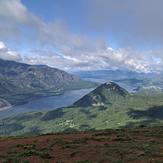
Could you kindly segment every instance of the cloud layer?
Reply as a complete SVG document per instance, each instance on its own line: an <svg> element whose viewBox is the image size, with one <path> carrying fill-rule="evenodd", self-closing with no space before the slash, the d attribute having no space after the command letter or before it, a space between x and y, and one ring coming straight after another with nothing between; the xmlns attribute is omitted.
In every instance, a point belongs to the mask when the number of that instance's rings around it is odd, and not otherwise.
<svg viewBox="0 0 163 163"><path fill-rule="evenodd" d="M22 61L22 59L20 55L18 53L11 50L7 48L5 44L2 42L0 42L0 57L1 59L10 60L18 61Z"/></svg>
<svg viewBox="0 0 163 163"><path fill-rule="evenodd" d="M60 20L53 22L46 22L42 20L37 16L33 14L24 6L20 0L0 0L0 37L4 40L16 40L18 47L20 42L26 42L30 45L39 45L39 49L32 46L28 54L24 54L20 56L18 52L11 51L3 42L0 42L0 58L19 61L34 64L45 64L62 69L71 71L76 70L118 69L128 69L140 72L154 72L163 71L162 64L163 66L163 58L162 54L163 50L159 49L160 50L137 51L125 46L121 48L113 49L102 39L97 38L93 39L86 35L78 34L70 32L70 31L64 22ZM90 19L90 25L96 26L95 31L103 31L107 30L117 35L123 36L123 43L127 42L127 46L133 43L149 40L149 42L153 40L159 44L162 41L163 35L162 31L163 27L162 17L163 13L159 5L162 4L162 0L155 0L155 4L153 0L141 0L134 1L124 0L123 2L118 0L89 0L88 8L92 11L87 15ZM125 19L129 19L128 24L125 24Z"/></svg>
<svg viewBox="0 0 163 163"><path fill-rule="evenodd" d="M163 9L162 11L163 1L161 0L122 0L89 0L89 6L88 8L89 22L93 29L97 31L101 31L112 34L113 33L115 38L120 40L122 44L126 44L128 46L133 46L142 44L147 45L145 44L150 44L150 46L155 44L159 44L163 45Z"/></svg>

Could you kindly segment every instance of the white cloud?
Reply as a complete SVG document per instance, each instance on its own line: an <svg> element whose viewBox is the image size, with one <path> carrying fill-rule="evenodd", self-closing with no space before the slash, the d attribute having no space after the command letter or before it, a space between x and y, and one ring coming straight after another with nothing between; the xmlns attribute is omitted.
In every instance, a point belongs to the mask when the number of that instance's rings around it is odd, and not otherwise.
<svg viewBox="0 0 163 163"><path fill-rule="evenodd" d="M163 71L163 59L162 55L163 49L157 52L155 51L137 52L131 49L126 48L118 49L114 49L106 44L104 40L100 39L92 39L84 35L71 33L66 26L63 21L45 22L35 15L30 12L21 2L20 0L0 0L0 36L6 39L10 40L13 38L20 39L21 42L25 41L31 43L36 43L40 45L41 50L31 49L34 50L27 55L20 56L18 52L15 52L7 48L3 42L0 42L0 58L18 61L21 61L32 64L47 64L51 66L66 70L85 70L108 69L116 69L116 68L133 70L141 72ZM51 47L50 51L45 49L50 46ZM58 51L56 54L53 50L54 49ZM19 46L18 42L16 46Z"/></svg>
<svg viewBox="0 0 163 163"><path fill-rule="evenodd" d="M5 49L6 47L4 43L2 42L0 42L0 49Z"/></svg>
<svg viewBox="0 0 163 163"><path fill-rule="evenodd" d="M163 45L163 31L162 33L163 25L163 9L162 11L163 1L161 0L122 0L124 1L118 0L89 0L88 3L88 12L87 12L89 20L88 22L95 31L112 34L114 34L114 39L118 40L117 42L124 44L128 46L137 47L137 45L141 46L142 44L146 45L150 45L159 44Z"/></svg>
<svg viewBox="0 0 163 163"><path fill-rule="evenodd" d="M12 60L16 61L23 62L30 64L45 64L50 66L53 67L59 68L67 71L88 70L112 69L127 69L139 72L146 72L144 73L163 71L162 64L163 66L163 58L161 58L162 55L158 55L158 57L157 58L152 55L156 53L157 51L141 52L136 52L131 49L114 49L110 47L106 48L101 48L94 50L90 50L82 53L76 49L77 55L73 55L73 50L71 51L70 49L69 53L61 54L56 53L51 50L36 50L32 51L27 55L20 56L18 53L11 50L7 48L5 44L2 42L0 42L0 58L8 60ZM157 52L157 54L161 54L161 51Z"/></svg>
<svg viewBox="0 0 163 163"><path fill-rule="evenodd" d="M6 19L7 20L19 22L21 22L21 23L26 21L28 19L27 16L28 18L28 13L26 7L23 5L22 5L20 0L1 0L0 3L0 16Z"/></svg>
<svg viewBox="0 0 163 163"><path fill-rule="evenodd" d="M96 51L91 52L91 51L84 53L78 53L78 55L72 55L70 52L70 55L60 55L51 51L41 51L43 50L35 51L31 52L30 56L25 58L24 57L24 62L26 62L32 64L48 64L49 66L56 67L61 69L73 71L82 70L90 70L111 69L127 69L139 72L146 72L144 73L163 71L162 64L163 66L163 60L161 60L161 57L155 58L157 57L150 57L151 53L153 54L156 52L136 52L131 49L119 49L106 48L102 49L99 49Z"/></svg>
<svg viewBox="0 0 163 163"><path fill-rule="evenodd" d="M13 51L12 51L6 47L6 45L2 42L0 42L0 58L5 60L9 60L20 61L23 59L21 57L17 52Z"/></svg>

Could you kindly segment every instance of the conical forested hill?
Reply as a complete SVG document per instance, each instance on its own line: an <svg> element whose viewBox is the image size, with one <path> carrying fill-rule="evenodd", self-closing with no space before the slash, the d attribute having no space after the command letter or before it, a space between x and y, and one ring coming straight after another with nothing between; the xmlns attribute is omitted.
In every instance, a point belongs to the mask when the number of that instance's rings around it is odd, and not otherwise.
<svg viewBox="0 0 163 163"><path fill-rule="evenodd" d="M74 106L84 107L93 106L99 106L107 104L111 104L124 99L130 94L124 89L115 83L113 82L108 82L101 85L91 92L76 102L75 101Z"/></svg>
<svg viewBox="0 0 163 163"><path fill-rule="evenodd" d="M88 94L76 102L71 106L63 108L60 108L45 112L41 112L27 113L18 115L4 119L0 121L1 126L0 135L11 135L38 134L55 132L58 132L96 130L110 129L126 127L152 126L163 126L163 92L160 91L155 93L145 93L137 92L129 93L124 89L115 83L109 82L99 86L93 91Z"/></svg>

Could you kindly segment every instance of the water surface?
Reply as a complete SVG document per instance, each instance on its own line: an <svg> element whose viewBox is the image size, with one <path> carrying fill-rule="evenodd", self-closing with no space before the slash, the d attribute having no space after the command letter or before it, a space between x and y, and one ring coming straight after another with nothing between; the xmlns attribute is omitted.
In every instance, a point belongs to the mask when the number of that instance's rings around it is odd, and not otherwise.
<svg viewBox="0 0 163 163"><path fill-rule="evenodd" d="M17 106L14 106L6 110L0 111L0 117L1 119L7 117L15 115L21 113L23 113L35 111L46 111L51 110L62 107L68 106L72 104L79 99L94 89L79 89L81 90L76 90L68 91L61 95L57 96L53 96L40 98L32 100L25 104Z"/></svg>

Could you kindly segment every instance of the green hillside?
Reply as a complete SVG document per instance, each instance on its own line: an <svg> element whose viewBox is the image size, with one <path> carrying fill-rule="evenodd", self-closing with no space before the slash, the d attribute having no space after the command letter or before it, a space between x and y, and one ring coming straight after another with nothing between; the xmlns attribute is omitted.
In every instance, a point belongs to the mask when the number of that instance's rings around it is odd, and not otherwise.
<svg viewBox="0 0 163 163"><path fill-rule="evenodd" d="M163 92L157 91L151 94L146 92L145 93L141 92L135 93L129 93L124 89L112 82L101 85L89 94L85 96L70 107L57 109L52 111L46 112L40 112L24 114L21 114L17 116L4 119L0 121L1 126L0 135L10 135L33 134L37 134L53 132L71 131L96 130L128 127L151 126L158 126L163 125Z"/></svg>
<svg viewBox="0 0 163 163"><path fill-rule="evenodd" d="M127 91L115 83L111 82L107 82L109 83L105 83L98 87L90 93L82 98L76 102L75 101L74 106L79 107L77 106L81 107L96 106L103 106L107 104L111 104L116 102L125 100L129 94Z"/></svg>

